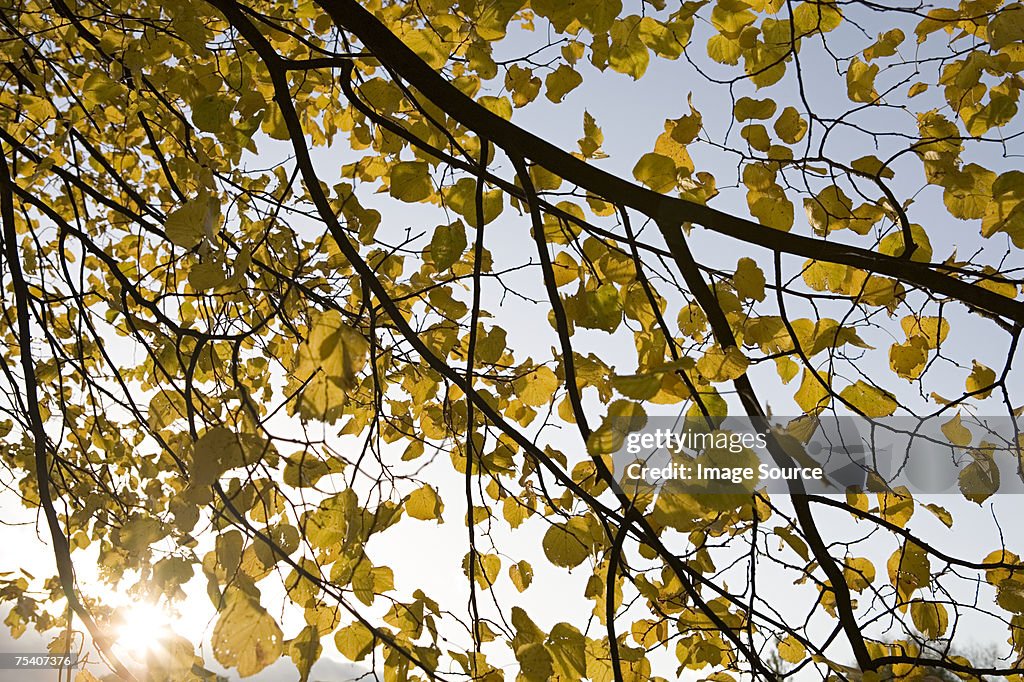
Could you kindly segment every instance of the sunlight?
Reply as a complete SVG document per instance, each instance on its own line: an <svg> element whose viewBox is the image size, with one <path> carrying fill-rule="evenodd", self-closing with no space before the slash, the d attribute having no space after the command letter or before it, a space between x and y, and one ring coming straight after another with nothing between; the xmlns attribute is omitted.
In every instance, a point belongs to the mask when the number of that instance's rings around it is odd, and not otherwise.
<svg viewBox="0 0 1024 682"><path fill-rule="evenodd" d="M154 652L171 634L172 613L160 606L150 603L136 603L119 610L118 624L115 629L115 639L114 650L119 656L128 657L140 662L144 661L148 655Z"/></svg>

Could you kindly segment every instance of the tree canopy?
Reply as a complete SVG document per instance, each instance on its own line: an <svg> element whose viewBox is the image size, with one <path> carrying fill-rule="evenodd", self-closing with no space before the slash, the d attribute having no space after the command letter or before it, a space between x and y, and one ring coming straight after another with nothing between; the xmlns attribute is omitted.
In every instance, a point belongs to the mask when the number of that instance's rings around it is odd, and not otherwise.
<svg viewBox="0 0 1024 682"><path fill-rule="evenodd" d="M11 632L83 630L118 679L207 680L212 661L248 677L287 655L304 682L327 644L386 680L656 681L698 672L703 679L921 679L940 670L966 678L1024 675L1024 563L1004 545L975 556L955 511L993 502L1000 460L1020 461L1021 436L1001 445L974 441L965 423L980 415L1020 418L1022 381L1013 365L1024 320L1024 173L1018 169L1024 5L993 0L935 4L862 0L421 0L410 2L207 0L14 0L0 9L0 223L3 247L3 459L12 496L36 511L57 563L53 580L0 575ZM787 495L626 495L611 455L653 415L683 415L715 425L728 413L766 426L772 413L792 414L790 440L828 414L942 419L942 434L972 457L962 496L940 505L899 486L817 496L791 480ZM209 598L218 612L207 646L181 633L162 642L144 672L118 656L111 633L110 585L151 601ZM577 106L590 87L628 107L664 106L662 130L618 130L629 142L606 139L599 112ZM458 553L378 559L403 538L442 531L459 530ZM974 660L955 646L982 619L1001 647L994 660ZM518 120L571 110L579 141ZM426 590L416 581L439 566L452 566L447 590ZM634 96L649 78L673 93L671 106ZM107 587L75 579L82 561L96 564ZM778 463L794 461L774 431L767 447Z"/></svg>

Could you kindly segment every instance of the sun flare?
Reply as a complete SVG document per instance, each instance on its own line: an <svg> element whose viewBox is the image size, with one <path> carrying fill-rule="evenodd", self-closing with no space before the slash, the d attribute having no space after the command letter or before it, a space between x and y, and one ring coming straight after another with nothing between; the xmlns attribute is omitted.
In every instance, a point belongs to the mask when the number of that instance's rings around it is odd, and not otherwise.
<svg viewBox="0 0 1024 682"><path fill-rule="evenodd" d="M141 662L150 654L157 650L168 637L171 632L172 614L161 606L150 603L137 603L120 610L118 623L114 630L115 638L114 651L121 656L129 657Z"/></svg>

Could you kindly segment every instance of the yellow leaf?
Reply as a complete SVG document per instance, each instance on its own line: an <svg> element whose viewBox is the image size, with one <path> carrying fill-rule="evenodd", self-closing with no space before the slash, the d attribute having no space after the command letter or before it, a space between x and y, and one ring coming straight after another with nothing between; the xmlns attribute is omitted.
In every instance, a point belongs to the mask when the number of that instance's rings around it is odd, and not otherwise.
<svg viewBox="0 0 1024 682"><path fill-rule="evenodd" d="M740 298L761 301L765 300L765 273L752 258L740 258L736 265L736 272L732 276L732 283Z"/></svg>
<svg viewBox="0 0 1024 682"><path fill-rule="evenodd" d="M584 110L584 137L578 140L578 145L584 158L590 158L599 159L608 156L600 150L604 140L603 132L590 113Z"/></svg>
<svg viewBox="0 0 1024 682"><path fill-rule="evenodd" d="M949 511L937 504L930 503L922 506L938 518L947 528L951 528L953 524L953 518Z"/></svg>
<svg viewBox="0 0 1024 682"><path fill-rule="evenodd" d="M803 372L800 386L794 396L794 401L807 413L816 413L827 407L830 401L830 395L824 386L815 376L818 372L805 368ZM822 377L827 385L829 379Z"/></svg>
<svg viewBox="0 0 1024 682"><path fill-rule="evenodd" d="M673 128L670 122L666 122L665 131L658 138L655 145L654 152L672 160L675 166L677 177L687 177L694 171L694 165L685 144L679 142L672 134Z"/></svg>
<svg viewBox="0 0 1024 682"><path fill-rule="evenodd" d="M513 64L508 69L505 80L505 85L507 89L512 91L513 95L512 99L514 107L518 108L524 106L535 99L540 92L541 80L533 75L533 70Z"/></svg>
<svg viewBox="0 0 1024 682"><path fill-rule="evenodd" d="M774 100L770 99L759 100L744 96L738 99L734 108L734 115L737 121L741 122L752 119L770 119L775 113L777 106Z"/></svg>
<svg viewBox="0 0 1024 682"><path fill-rule="evenodd" d="M911 616L915 627L929 639L938 639L946 632L948 625L948 615L944 606L939 603L923 601L914 601L910 607Z"/></svg>
<svg viewBox="0 0 1024 682"><path fill-rule="evenodd" d="M82 91L83 97L88 104L106 104L111 103L122 90L122 86L118 83L110 78L107 74L100 70L91 70L82 87Z"/></svg>
<svg viewBox="0 0 1024 682"><path fill-rule="evenodd" d="M165 228L168 239L173 243L184 248L193 248L205 237L213 239L219 229L220 215L220 204L219 200L204 190L194 199L188 201L182 206L168 214L165 224Z"/></svg>
<svg viewBox="0 0 1024 682"><path fill-rule="evenodd" d="M848 95L851 101L862 103L871 103L879 99L874 84L875 79L880 70L878 65L874 64L869 65L855 57L850 64L846 75L847 79Z"/></svg>
<svg viewBox="0 0 1024 682"><path fill-rule="evenodd" d="M583 81L582 76L573 68L566 64L561 64L556 70L548 74L545 79L546 91L545 93L549 100L557 104L561 102L567 94L580 85Z"/></svg>
<svg viewBox="0 0 1024 682"><path fill-rule="evenodd" d="M189 272L188 281L194 290L199 291L203 291L214 288L222 284L227 280L228 276L219 262L213 260L194 264Z"/></svg>
<svg viewBox="0 0 1024 682"><path fill-rule="evenodd" d="M676 163L670 158L658 153L651 152L643 155L633 169L633 174L636 179L656 192L667 192L674 188L677 182Z"/></svg>
<svg viewBox="0 0 1024 682"><path fill-rule="evenodd" d="M799 36L818 32L827 33L838 27L842 20L842 15L835 2L829 0L824 2L813 1L803 2L798 5L793 12L793 20Z"/></svg>
<svg viewBox="0 0 1024 682"><path fill-rule="evenodd" d="M532 582L533 576L533 570L530 564L524 560L510 566L509 569L509 575L514 585L519 592L523 592L529 587Z"/></svg>
<svg viewBox="0 0 1024 682"><path fill-rule="evenodd" d="M866 558L860 557L850 557L845 560L844 574L844 578L848 586L855 591L860 592L868 588L875 579L876 573L874 566L871 561Z"/></svg>
<svg viewBox="0 0 1024 682"><path fill-rule="evenodd" d="M300 674L300 682L308 682L310 672L312 667L320 657L323 648L320 642L320 631L316 626L307 625L296 637L288 641L288 655L296 666Z"/></svg>
<svg viewBox="0 0 1024 682"><path fill-rule="evenodd" d="M283 652L283 633L275 620L259 603L257 599L238 588L228 590L225 609L221 611L213 632L211 642L216 660L226 667L236 668L241 678L254 675L278 660Z"/></svg>
<svg viewBox="0 0 1024 682"><path fill-rule="evenodd" d="M546 557L557 567L574 568L584 562L590 554L590 542L588 538L589 532L584 521L575 516L566 523L557 523L550 526L544 536L542 544Z"/></svg>
<svg viewBox="0 0 1024 682"><path fill-rule="evenodd" d="M683 145L687 145L693 142L697 137L702 127L702 117L699 111L694 108L692 102L692 92L688 96L688 105L691 113L676 119L671 119L666 121L666 127L673 139Z"/></svg>
<svg viewBox="0 0 1024 682"><path fill-rule="evenodd" d="M648 48L641 40L637 29L641 18L633 14L621 19L614 19L610 33L610 47L608 55L608 64L616 71L630 76L635 80L639 79L646 71L650 58Z"/></svg>
<svg viewBox="0 0 1024 682"><path fill-rule="evenodd" d="M866 416L870 418L875 418L892 415L899 406L892 394L859 379L853 384L843 389L840 393L841 397Z"/></svg>
<svg viewBox="0 0 1024 682"><path fill-rule="evenodd" d="M341 413L342 408L347 400L347 396L358 384L357 374L364 366L370 345L360 333L343 321L340 311L331 310L315 314L306 340L300 345L293 369L294 380L305 384L299 399L299 411L304 418L334 421Z"/></svg>
<svg viewBox="0 0 1024 682"><path fill-rule="evenodd" d="M782 231L788 231L792 228L794 221L794 210L792 202L787 198L782 187L776 184L772 184L766 190L752 190L747 193L747 200L750 212L762 225Z"/></svg>
<svg viewBox="0 0 1024 682"><path fill-rule="evenodd" d="M889 358L891 368L900 376L908 380L916 379L922 372L928 360L928 349L927 340L920 336L913 336L904 344L894 344L890 347Z"/></svg>
<svg viewBox="0 0 1024 682"><path fill-rule="evenodd" d="M340 653L352 661L361 661L373 650L375 638L373 633L360 622L356 622L338 630L335 634L335 643Z"/></svg>
<svg viewBox="0 0 1024 682"><path fill-rule="evenodd" d="M549 368L545 366L539 366L512 383L518 397L526 404L532 406L538 406L546 404L550 401L559 383L555 373Z"/></svg>
<svg viewBox="0 0 1024 682"><path fill-rule="evenodd" d="M412 203L426 200L433 192L434 188L429 172L429 165L423 161L403 161L395 164L391 169L389 191L391 196L406 202Z"/></svg>
<svg viewBox="0 0 1024 682"><path fill-rule="evenodd" d="M986 443L982 443L982 447L969 452L974 460L960 471L958 477L958 485L964 497L980 505L999 490L1001 478L998 465L994 460L990 451L985 448Z"/></svg>
<svg viewBox="0 0 1024 682"><path fill-rule="evenodd" d="M443 225L436 227L430 243L430 257L435 267L440 271L447 270L460 260L468 244L466 233L461 221L457 221L449 225Z"/></svg>
<svg viewBox="0 0 1024 682"><path fill-rule="evenodd" d="M917 316L912 315L902 318L901 325L908 339L914 336L923 337L927 342L929 348L937 348L946 338L950 328L949 323L946 319L932 316Z"/></svg>
<svg viewBox="0 0 1024 682"><path fill-rule="evenodd" d="M993 389L991 387L996 379L996 375L995 371L980 363L974 359L972 371L966 380L966 388L967 392L973 394L978 399L984 399L991 395Z"/></svg>
<svg viewBox="0 0 1024 682"><path fill-rule="evenodd" d="M834 185L829 185L814 197L803 200L809 222L818 234L824 236L829 232L847 227L854 215L852 202L840 188Z"/></svg>
<svg viewBox="0 0 1024 682"><path fill-rule="evenodd" d="M941 430L953 445L960 447L966 447L970 445L972 441L972 436L971 431L962 424L960 413L957 413L953 418L941 425Z"/></svg>
<svg viewBox="0 0 1024 682"><path fill-rule="evenodd" d="M429 485L424 485L411 493L405 502L406 513L413 518L424 520L437 520L442 523L442 513L444 509L444 504L435 490Z"/></svg>
<svg viewBox="0 0 1024 682"><path fill-rule="evenodd" d="M800 141L804 136L808 128L808 124L800 115L796 108L787 105L777 119L774 125L774 129L779 138L789 144L794 144Z"/></svg>
<svg viewBox="0 0 1024 682"><path fill-rule="evenodd" d="M910 225L911 238L917 247L909 259L916 262L930 262L933 255L932 247L928 236L923 227L917 224ZM904 251L904 238L902 230L897 230L884 237L879 243L878 249L880 253L892 256L901 256Z"/></svg>
<svg viewBox="0 0 1024 682"><path fill-rule="evenodd" d="M994 13L987 26L987 39L993 50L999 50L1012 43L1024 40L1024 7L1019 2L1004 7Z"/></svg>
<svg viewBox="0 0 1024 682"><path fill-rule="evenodd" d="M445 48L438 33L434 28L417 29L405 32L401 40L433 69L440 70L447 62L449 54Z"/></svg>
<svg viewBox="0 0 1024 682"><path fill-rule="evenodd" d="M716 344L710 348L697 362L696 366L698 371L707 379L714 382L730 381L744 375L749 365L749 359L735 346L730 346L724 349Z"/></svg>
<svg viewBox="0 0 1024 682"><path fill-rule="evenodd" d="M930 562L927 552L913 542L907 542L904 546L893 553L887 563L888 574L891 582L896 588L902 600L906 602L915 590L926 588L930 581Z"/></svg>
<svg viewBox="0 0 1024 682"><path fill-rule="evenodd" d="M915 505L913 498L906 486L898 486L890 492L877 493L879 515L887 521L904 528L914 513Z"/></svg>
<svg viewBox="0 0 1024 682"><path fill-rule="evenodd" d="M495 554L486 554L474 553L476 565L473 568L473 577L480 589L485 590L489 589L494 585L500 571L501 565L500 557ZM471 553L467 553L464 558L463 563L463 570L467 577L470 575L470 563Z"/></svg>
<svg viewBox="0 0 1024 682"><path fill-rule="evenodd" d="M851 162L851 167L856 170L874 177L878 177L890 179L896 176L894 172L889 166L884 166L882 161L873 155L866 155Z"/></svg>
<svg viewBox="0 0 1024 682"><path fill-rule="evenodd" d="M708 39L707 46L707 55L720 64L736 65L742 53L741 44L736 40L720 34L715 35Z"/></svg>
<svg viewBox="0 0 1024 682"><path fill-rule="evenodd" d="M553 663L551 655L541 642L530 642L519 647L515 652L516 658L520 665L520 673L525 682L548 682L553 673Z"/></svg>
<svg viewBox="0 0 1024 682"><path fill-rule="evenodd" d="M744 126L741 130L741 137L747 141L751 148L758 151L767 152L771 147L771 141L764 125L758 124Z"/></svg>
<svg viewBox="0 0 1024 682"><path fill-rule="evenodd" d="M780 641L778 647L780 657L785 661L792 663L800 663L804 661L807 655L804 645L792 635L787 635L784 639Z"/></svg>
<svg viewBox="0 0 1024 682"><path fill-rule="evenodd" d="M809 286L817 291L825 291L840 292L844 285L848 271L848 266L841 264L822 261L810 260L805 263L802 277Z"/></svg>
<svg viewBox="0 0 1024 682"><path fill-rule="evenodd" d="M643 44L660 56L670 59L678 58L689 41L694 22L691 17L673 21L663 22L649 16L644 16L638 26L638 35Z"/></svg>

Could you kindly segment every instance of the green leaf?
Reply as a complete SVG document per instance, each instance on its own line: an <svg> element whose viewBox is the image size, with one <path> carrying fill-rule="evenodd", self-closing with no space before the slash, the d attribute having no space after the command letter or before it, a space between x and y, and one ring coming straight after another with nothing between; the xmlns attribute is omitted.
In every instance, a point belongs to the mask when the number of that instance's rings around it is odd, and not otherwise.
<svg viewBox="0 0 1024 682"><path fill-rule="evenodd" d="M565 300L565 307L567 314L578 326L590 329L598 329L611 333L621 324L623 313L623 304L618 290L614 284L608 282L593 290L581 290L574 296Z"/></svg>
<svg viewBox="0 0 1024 682"><path fill-rule="evenodd" d="M612 377L612 385L618 392L627 397L636 400L648 400L658 393L662 384L662 376L658 374L645 374L641 375L616 375Z"/></svg>

